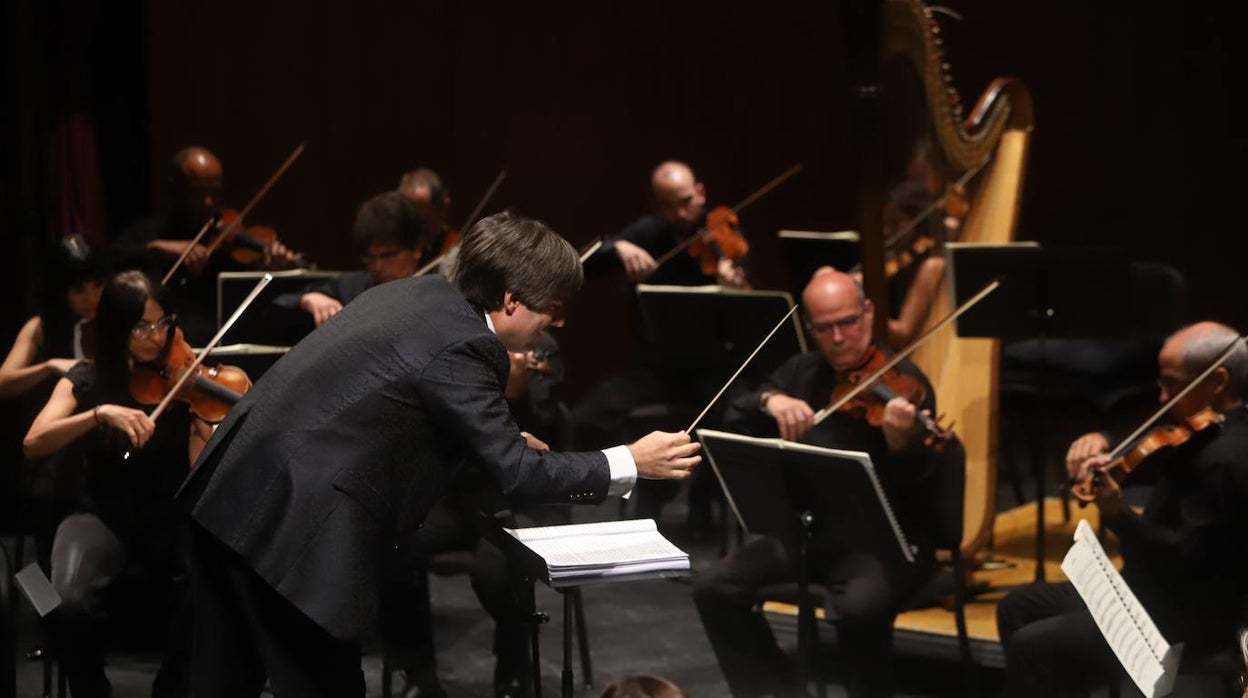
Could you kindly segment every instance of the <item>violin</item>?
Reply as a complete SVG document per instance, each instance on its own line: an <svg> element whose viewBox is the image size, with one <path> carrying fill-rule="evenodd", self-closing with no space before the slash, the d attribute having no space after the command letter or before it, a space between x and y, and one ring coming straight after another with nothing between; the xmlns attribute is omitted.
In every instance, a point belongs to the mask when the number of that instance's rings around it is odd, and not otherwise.
<svg viewBox="0 0 1248 698"><path fill-rule="evenodd" d="M226 243L230 244L230 256L238 264L247 267L307 268L307 262L301 258L291 259L272 256L273 245L278 242L277 234L274 228L266 226L253 226L237 223L240 214L235 210L227 208L221 211L217 225L222 238L210 245L214 248Z"/></svg>
<svg viewBox="0 0 1248 698"><path fill-rule="evenodd" d="M187 403L192 413L206 422L216 424L223 420L229 410L253 385L247 374L237 367L223 365L214 367L195 365L196 357L193 349L185 340L180 328L173 326L161 355L152 361L135 365L129 384L130 396L141 405L154 405L162 402L190 369L195 373L174 393L174 398Z"/></svg>
<svg viewBox="0 0 1248 698"><path fill-rule="evenodd" d="M885 407L891 400L900 397L917 406L922 404L926 398L926 390L922 382L917 378L887 366L890 358L873 345L868 350L864 363L857 368L840 374L829 404L838 404L838 410L864 420L876 428L883 424ZM924 444L938 448L951 436L951 430L940 425L938 420L920 411L916 413L916 419L927 431ZM860 389L861 383L872 376L876 378L864 389Z"/></svg>
<svg viewBox="0 0 1248 698"><path fill-rule="evenodd" d="M740 230L738 214L731 208L726 206L719 206L708 212L705 226L695 235L696 239L689 244L687 251L690 256L698 260L703 274L710 276L716 275L720 260L727 258L738 265L748 252L749 247Z"/></svg>
<svg viewBox="0 0 1248 698"><path fill-rule="evenodd" d="M1157 427L1135 442L1130 449L1104 466L1090 471L1084 478L1072 481L1070 492L1084 505L1095 500L1105 477L1114 477L1117 482L1121 482L1143 462L1158 452L1170 451L1190 441L1196 436L1212 433L1214 427L1223 424L1224 416L1211 408L1206 407L1185 419L1182 424Z"/></svg>

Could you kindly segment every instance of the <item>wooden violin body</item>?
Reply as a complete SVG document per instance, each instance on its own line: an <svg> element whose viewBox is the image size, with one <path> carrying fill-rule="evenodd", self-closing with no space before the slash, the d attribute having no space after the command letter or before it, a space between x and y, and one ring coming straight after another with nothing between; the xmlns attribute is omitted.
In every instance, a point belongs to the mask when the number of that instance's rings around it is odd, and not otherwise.
<svg viewBox="0 0 1248 698"><path fill-rule="evenodd" d="M705 227L687 249L688 254L699 261L701 270L707 277L716 275L720 260L726 258L739 265L748 252L749 246L740 230L738 215L728 206L720 206L708 211Z"/></svg>
<svg viewBox="0 0 1248 698"><path fill-rule="evenodd" d="M928 397L922 381L915 377L892 368L883 371L871 385L845 400L861 383L885 368L889 357L872 345L863 365L853 370L839 374L837 384L829 401L830 405L840 404L839 410L864 419L873 426L878 427L883 424L885 407L891 400L900 397L919 408ZM951 436L952 432L939 424L937 419L920 411L916 415L916 420L927 430L926 445L938 447Z"/></svg>
<svg viewBox="0 0 1248 698"><path fill-rule="evenodd" d="M1210 429L1219 425L1224 421L1224 416L1210 408L1204 408L1184 420L1182 424L1160 426L1149 432L1133 444L1131 448L1105 466L1090 472L1083 478L1072 483L1070 492L1083 503L1095 501L1104 477L1113 477L1120 482L1146 460L1160 452L1170 451L1190 441L1198 435L1208 434Z"/></svg>
<svg viewBox="0 0 1248 698"><path fill-rule="evenodd" d="M209 423L219 423L232 407L251 386L250 378L241 369L231 366L206 367L201 365L195 368L196 374L184 384L175 397L189 405L192 413ZM129 386L132 399L140 404L153 405L160 403L195 361L195 353L183 336L180 328L175 328L161 356L153 362L135 365Z"/></svg>

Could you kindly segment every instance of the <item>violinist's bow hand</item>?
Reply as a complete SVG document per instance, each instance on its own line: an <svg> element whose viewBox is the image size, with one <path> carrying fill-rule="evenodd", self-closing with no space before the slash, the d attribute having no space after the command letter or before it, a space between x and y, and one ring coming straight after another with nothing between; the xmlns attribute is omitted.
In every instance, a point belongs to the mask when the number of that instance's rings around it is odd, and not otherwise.
<svg viewBox="0 0 1248 698"><path fill-rule="evenodd" d="M630 281L638 282L643 280L652 274L656 267L655 260L646 250L630 242L623 240L617 240L612 244L624 267Z"/></svg>

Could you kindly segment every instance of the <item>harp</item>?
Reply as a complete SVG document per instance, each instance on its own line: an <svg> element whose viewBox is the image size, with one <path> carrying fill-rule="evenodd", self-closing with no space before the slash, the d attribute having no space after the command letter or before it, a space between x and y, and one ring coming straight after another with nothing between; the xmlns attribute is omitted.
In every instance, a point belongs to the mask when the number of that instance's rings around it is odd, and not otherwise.
<svg viewBox="0 0 1248 698"><path fill-rule="evenodd" d="M908 184L922 189L924 181L933 200L945 185L965 178L968 212L952 238L962 242L1003 243L1013 239L1019 211L1029 139L1033 121L1031 98L1022 84L1012 78L995 78L966 116L943 55L939 26L930 8L918 0L885 0L879 17L881 33L876 134L877 154L874 176L867 177L862 214L864 284L877 310L876 336L887 337L890 307L905 308L911 287L903 270L890 280L885 272L887 215L882 212ZM963 518L962 555L967 560L988 542L995 516L998 431L998 340L957 338L951 325L935 334L911 359L926 373L936 391L939 409L956 425L966 450L966 485ZM954 308L951 285L941 272L929 297L916 300L928 307L913 334L919 335ZM932 254L939 260L940 231ZM931 181L942 185L932 192Z"/></svg>

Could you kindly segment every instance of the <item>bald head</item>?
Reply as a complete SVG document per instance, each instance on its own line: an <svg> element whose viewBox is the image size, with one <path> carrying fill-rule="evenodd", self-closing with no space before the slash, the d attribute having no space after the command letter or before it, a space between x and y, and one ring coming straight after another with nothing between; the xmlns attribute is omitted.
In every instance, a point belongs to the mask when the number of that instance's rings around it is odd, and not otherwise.
<svg viewBox="0 0 1248 698"><path fill-rule="evenodd" d="M1205 321L1187 326L1172 334L1163 345L1158 357L1161 391L1160 400L1165 403L1215 362L1240 336L1236 330L1220 323ZM1221 412L1238 404L1248 388L1248 351L1241 342L1219 369L1176 404L1174 411L1176 417L1182 419L1207 405Z"/></svg>
<svg viewBox="0 0 1248 698"><path fill-rule="evenodd" d="M822 267L815 272L803 293L803 304L808 320L808 326L824 357L835 370L851 370L859 365L871 343L872 333L873 310L860 285L853 277L830 267Z"/></svg>
<svg viewBox="0 0 1248 698"><path fill-rule="evenodd" d="M675 161L665 161L655 168L651 177L651 184L654 207L657 215L669 223L683 229L690 229L702 213L705 205L705 191L703 185L697 181L691 168L683 162Z"/></svg>
<svg viewBox="0 0 1248 698"><path fill-rule="evenodd" d="M175 205L181 208L195 220L206 219L217 213L217 199L223 182L223 169L219 160L207 149L197 146L189 146L179 150L173 155L171 177L175 198Z"/></svg>

